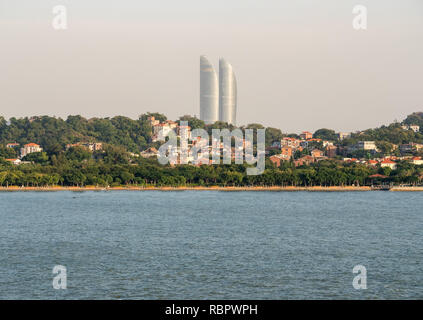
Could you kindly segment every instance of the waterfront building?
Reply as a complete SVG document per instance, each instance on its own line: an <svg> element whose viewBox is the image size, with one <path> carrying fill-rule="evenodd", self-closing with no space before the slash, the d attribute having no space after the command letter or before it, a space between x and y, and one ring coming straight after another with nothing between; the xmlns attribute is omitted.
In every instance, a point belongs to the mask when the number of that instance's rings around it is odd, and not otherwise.
<svg viewBox="0 0 423 320"><path fill-rule="evenodd" d="M395 170L397 166L395 162L389 159L386 159L381 162L381 167L388 167L392 169L393 170Z"/></svg>

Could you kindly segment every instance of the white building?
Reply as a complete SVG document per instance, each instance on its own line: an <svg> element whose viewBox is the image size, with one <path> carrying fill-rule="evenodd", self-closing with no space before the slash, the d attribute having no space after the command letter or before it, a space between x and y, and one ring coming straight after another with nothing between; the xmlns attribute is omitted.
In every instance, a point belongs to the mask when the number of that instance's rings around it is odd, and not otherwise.
<svg viewBox="0 0 423 320"><path fill-rule="evenodd" d="M155 117L153 116L149 116L147 119L150 124L152 127L160 123L160 121L155 119Z"/></svg>
<svg viewBox="0 0 423 320"><path fill-rule="evenodd" d="M19 146L19 144L17 143L9 143L5 146L8 148L14 148Z"/></svg>
<svg viewBox="0 0 423 320"><path fill-rule="evenodd" d="M416 133L420 131L420 127L417 125L411 125L410 124L409 129L414 131Z"/></svg>
<svg viewBox="0 0 423 320"><path fill-rule="evenodd" d="M215 122L219 120L219 87L217 75L212 65L209 61L205 56L201 56L200 59L200 119L203 120L206 124L210 124Z"/></svg>
<svg viewBox="0 0 423 320"><path fill-rule="evenodd" d="M191 128L190 126L182 125L177 127L178 135L181 139L182 140L189 140L191 137Z"/></svg>
<svg viewBox="0 0 423 320"><path fill-rule="evenodd" d="M152 147L145 150L140 153L141 157L145 158L156 157L159 153L157 149L153 147Z"/></svg>
<svg viewBox="0 0 423 320"><path fill-rule="evenodd" d="M339 132L338 135L339 139L342 140L350 137L351 135L351 133Z"/></svg>
<svg viewBox="0 0 423 320"><path fill-rule="evenodd" d="M388 167L392 169L393 170L395 170L397 166L397 164L393 161L389 159L386 159L382 161L380 165L382 166L380 167Z"/></svg>
<svg viewBox="0 0 423 320"><path fill-rule="evenodd" d="M219 60L219 120L231 124L236 124L237 104L237 84L234 72L232 66L223 58Z"/></svg>
<svg viewBox="0 0 423 320"><path fill-rule="evenodd" d="M33 143L31 143L24 145L24 147L20 149L21 157L22 158L31 153L42 152L43 149L37 144Z"/></svg>
<svg viewBox="0 0 423 320"><path fill-rule="evenodd" d="M20 165L22 161L19 159L5 159L5 160L10 162L15 165Z"/></svg>
<svg viewBox="0 0 423 320"><path fill-rule="evenodd" d="M374 141L359 141L357 144L357 149L362 150L377 150L377 148Z"/></svg>
<svg viewBox="0 0 423 320"><path fill-rule="evenodd" d="M423 165L423 159L422 161L421 157L415 157L412 159L412 163L415 165Z"/></svg>
<svg viewBox="0 0 423 320"><path fill-rule="evenodd" d="M417 125L402 125L401 127L405 130L411 130L415 132L416 133L420 131L420 127Z"/></svg>

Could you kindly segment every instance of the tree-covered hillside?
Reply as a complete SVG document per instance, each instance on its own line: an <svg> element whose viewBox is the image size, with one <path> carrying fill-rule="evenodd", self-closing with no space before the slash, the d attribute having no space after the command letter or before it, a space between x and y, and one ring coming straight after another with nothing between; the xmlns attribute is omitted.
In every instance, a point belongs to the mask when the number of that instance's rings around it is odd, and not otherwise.
<svg viewBox="0 0 423 320"><path fill-rule="evenodd" d="M147 147L151 141L152 129L145 115L136 120L121 116L117 116L112 118L98 118L86 119L78 115L76 116L70 116L65 120L58 118L46 116L16 119L18 118L10 118L9 123L2 117L0 117L0 144L6 144L12 142L16 142L22 144L33 142L41 145L48 154L56 154L64 150L65 145L83 141L92 142L102 142L125 147L128 151L137 152Z"/></svg>
<svg viewBox="0 0 423 320"><path fill-rule="evenodd" d="M111 118L95 118L87 119L79 115L68 116L66 120L59 118L47 116L18 118L12 118L8 121L0 115L0 145L16 142L22 145L31 142L39 144L50 155L59 153L64 150L65 145L80 142L100 142L123 147L130 152L138 152L152 146L158 147L159 143L152 143L152 128L148 120L148 116L153 116L162 122L168 119L165 115L157 113L145 113L135 120L127 117L119 116ZM404 120L403 124L420 125L420 132L404 129L400 123L394 123L374 129L370 129L360 132L352 133L350 138L346 139L341 142L343 146L353 145L360 141L377 141L379 145L390 144L403 144L411 142L423 143L423 112L417 112L410 115ZM211 134L212 129L218 129L227 128L231 130L236 127L222 122L218 122L206 126L202 120L185 114L176 122L187 121L192 128L204 128ZM294 134L283 134L280 129L267 127L266 132L266 147L270 146L273 142L278 141L285 136L298 136ZM324 140L337 141L337 135L333 129L318 129L314 134L314 138L319 138ZM260 129L266 128L260 124L250 124L239 128L243 129L247 128Z"/></svg>
<svg viewBox="0 0 423 320"><path fill-rule="evenodd" d="M267 157L266 162L266 170L262 175L254 176L245 175L247 165L209 165L195 166L189 165L161 166L155 158L145 159L129 152L136 153L150 146L158 146L159 142L152 143L152 128L147 117L152 116L162 122L167 120L165 116L157 113L147 113L134 120L126 117L100 118L86 119L80 116L69 116L66 120L47 116L6 120L0 116L0 187L9 186L49 186L53 185L76 186L96 185L101 186L137 185L150 186L214 185L227 186L273 186L356 185L373 184L375 178L384 180L378 182L401 184L420 184L423 180L423 165L416 165L404 160L397 161L395 169L379 166L370 166L364 163L351 163L336 159L328 159L306 165L296 165L292 160L283 162L279 168ZM423 133L403 128L400 123L393 124L352 134L351 138L339 141L333 130L323 129L315 131L315 138L326 140L334 140L335 144L351 145L363 140L375 140L379 148L388 150L391 144L398 144L412 142L423 142ZM18 148L7 148L6 143L16 142L22 145L31 142L42 145L43 152L35 152L22 157L22 164L18 165L12 163L18 155ZM179 121L188 121L192 128L205 128L211 135L211 130L226 128L233 130L234 126L219 122L206 126L203 121L187 115L180 117ZM266 128L266 143L268 147L285 136L279 128ZM79 142L103 142L102 150L91 151L80 146L72 146L65 148L66 144L73 144ZM405 119L404 124L420 125L423 113L416 113ZM262 124L250 124L240 128L263 129ZM268 150L279 152L277 147Z"/></svg>

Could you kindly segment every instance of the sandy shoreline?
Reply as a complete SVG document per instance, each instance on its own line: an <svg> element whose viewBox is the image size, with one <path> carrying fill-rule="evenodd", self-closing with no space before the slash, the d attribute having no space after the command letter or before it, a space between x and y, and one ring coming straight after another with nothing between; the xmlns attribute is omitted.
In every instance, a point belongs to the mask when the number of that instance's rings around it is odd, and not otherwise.
<svg viewBox="0 0 423 320"><path fill-rule="evenodd" d="M188 190L205 191L301 191L324 192L361 191L375 191L370 187L366 186L354 187L350 186L344 187L337 186L333 187L322 187L318 186L312 187L277 187L279 186L271 187L221 187L217 186L207 187L141 187L131 186L111 187L107 188L91 186L81 187L62 187L58 186L54 187L21 187L12 186L8 187L0 187L0 192L29 191L49 192L58 191L74 191L78 192L89 191L184 191ZM394 187L389 191L423 191L423 187Z"/></svg>

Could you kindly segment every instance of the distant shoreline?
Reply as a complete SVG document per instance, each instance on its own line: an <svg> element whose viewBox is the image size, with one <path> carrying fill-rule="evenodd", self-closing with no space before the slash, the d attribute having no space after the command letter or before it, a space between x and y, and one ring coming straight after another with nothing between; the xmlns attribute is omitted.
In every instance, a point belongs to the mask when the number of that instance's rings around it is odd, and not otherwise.
<svg viewBox="0 0 423 320"><path fill-rule="evenodd" d="M0 192L27 192L31 191L44 192L67 191L83 192L84 191L284 191L288 192L299 191L322 192L337 192L360 191L378 191L366 186L362 186L356 187L350 186L340 187L342 186L324 187L319 186L309 187L281 187L277 186L269 187L262 187L258 186L252 187L222 187L218 186L206 187L142 187L130 186L110 187L108 188L91 186L83 187L62 187L58 186L52 187L21 187L12 186L8 187L0 187ZM423 191L423 187L394 187L389 190L392 191Z"/></svg>

